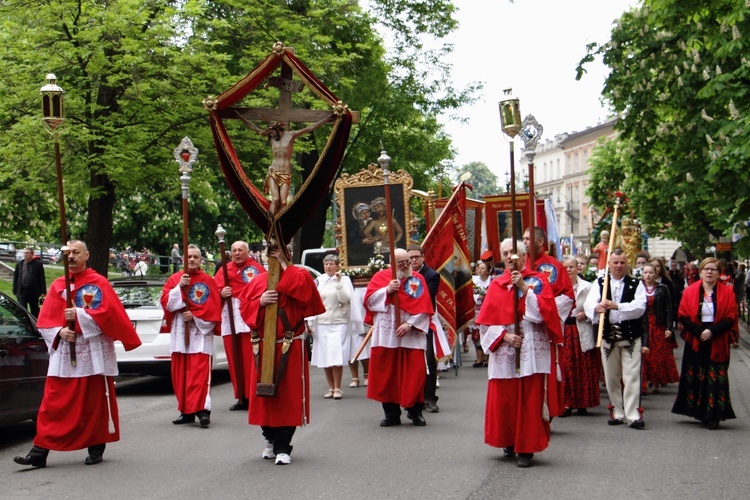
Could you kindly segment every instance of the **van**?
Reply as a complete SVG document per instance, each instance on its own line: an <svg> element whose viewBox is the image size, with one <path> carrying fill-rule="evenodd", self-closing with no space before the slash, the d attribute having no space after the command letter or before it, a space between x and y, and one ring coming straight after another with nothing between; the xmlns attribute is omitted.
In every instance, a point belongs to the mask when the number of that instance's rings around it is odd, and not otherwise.
<svg viewBox="0 0 750 500"><path fill-rule="evenodd" d="M339 253L338 248L320 248L316 249L303 250L300 264L316 270L322 274L324 273L323 260L327 255L331 254L338 255Z"/></svg>

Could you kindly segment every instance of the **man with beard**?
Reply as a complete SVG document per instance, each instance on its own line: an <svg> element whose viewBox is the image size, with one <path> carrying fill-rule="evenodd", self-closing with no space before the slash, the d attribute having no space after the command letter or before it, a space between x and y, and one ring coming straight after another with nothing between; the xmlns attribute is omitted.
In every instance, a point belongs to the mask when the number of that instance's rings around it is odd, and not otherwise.
<svg viewBox="0 0 750 500"><path fill-rule="evenodd" d="M422 412L424 405L424 389L426 377L425 355L427 334L430 324L430 319L434 311L426 282L419 273L412 274L408 252L403 249L395 249L395 256L397 271L397 279L392 279L392 269L384 269L374 275L366 289L364 303L367 313L364 323L373 325L372 341L370 355L370 368L367 398L381 402L386 417L379 423L383 427L400 425L401 406L406 409L408 418L417 426L426 426ZM399 317L397 317L394 302L397 293L399 304Z"/></svg>
<svg viewBox="0 0 750 500"><path fill-rule="evenodd" d="M217 287L224 302L222 306L221 331L229 366L230 376L237 402L229 407L230 411L248 410L248 400L247 390L250 373L250 359L246 359L252 349L250 328L242 319L239 306L239 297L246 287L255 276L266 273L266 269L259 263L251 258L248 244L243 241L236 241L231 246L231 261L226 264L229 283L225 283L225 276L223 270L219 269L214 277ZM238 338L233 338L229 314L231 302L234 330L234 335ZM235 349L235 345L239 346L239 350Z"/></svg>
<svg viewBox="0 0 750 500"><path fill-rule="evenodd" d="M550 435L547 388L551 365L551 345L564 342L553 293L544 273L533 272L524 267L526 259L526 245L518 244L516 260L512 250L513 240L507 239L500 244L501 255L506 265L506 272L492 281L475 324L488 326L481 340L484 351L489 355L488 372L489 379L485 415L485 442L491 446L504 448L504 458L513 458L518 454L517 467L531 467L534 453L540 452L548 447ZM515 314L519 316L520 332L515 331ZM518 293L518 310L514 312L514 297Z"/></svg>
<svg viewBox="0 0 750 500"><path fill-rule="evenodd" d="M213 278L200 269L202 258L199 247L190 244L187 253L187 273L180 271L172 275L166 283L162 291L161 302L170 331L171 370L173 386L178 402L179 417L172 423L176 425L193 423L197 414L201 427L207 428L210 424L210 376L213 351L213 338L215 330L221 318L221 304L218 290ZM185 340L186 330L189 337L187 344Z"/></svg>
<svg viewBox="0 0 750 500"><path fill-rule="evenodd" d="M101 463L107 442L119 441L120 431L114 379L118 374L114 341L119 340L128 351L140 346L141 342L120 301L108 281L86 265L89 255L86 244L78 240L68 241L70 252L62 257L68 259L73 307L66 305L66 281L64 276L56 279L51 286L38 318L37 326L50 349L50 358L42 403L38 413L37 430L33 448L25 457L18 456L13 459L18 464L44 468L49 450L68 451L89 448L84 464L91 465ZM76 364L71 364L70 349L76 349Z"/></svg>

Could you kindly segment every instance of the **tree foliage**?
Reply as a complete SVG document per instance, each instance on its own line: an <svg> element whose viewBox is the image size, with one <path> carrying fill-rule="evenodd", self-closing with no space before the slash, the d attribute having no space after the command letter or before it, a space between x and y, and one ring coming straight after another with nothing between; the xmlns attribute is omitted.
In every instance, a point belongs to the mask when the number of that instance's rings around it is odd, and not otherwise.
<svg viewBox="0 0 750 500"><path fill-rule="evenodd" d="M470 174L466 182L471 185L473 189L470 193L470 197L476 199L480 199L485 196L497 195L502 191L498 183L498 177L482 162L470 162L459 168L454 178L454 182L458 183L462 177L466 177L466 174Z"/></svg>
<svg viewBox="0 0 750 500"><path fill-rule="evenodd" d="M682 2L675 0L644 0L642 6L624 14L612 29L610 41L602 45L592 44L578 69L581 77L586 63L600 55L611 71L605 82L603 97L622 116L617 126L620 133L619 143L604 151L595 167L589 193L595 203L603 203L596 195L606 193L617 179L631 200L631 206L650 231L681 240L691 249L701 251L712 239L729 235L736 224L744 225L750 218L750 200L748 159L750 155L749 101L750 63L748 53L750 3L745 0L706 0L698 2Z"/></svg>
<svg viewBox="0 0 750 500"><path fill-rule="evenodd" d="M230 239L244 238L257 241L263 237L234 200L219 169L202 99L226 90L261 61L276 40L295 48L297 54L336 95L361 114L361 123L354 128L341 170L353 173L375 161L383 145L394 159L393 166L412 172L416 186L428 189L441 160L452 157L450 141L437 121L437 114L469 100L472 89L456 90L444 84L447 70L440 58L451 46L422 51L422 39L445 37L455 26L452 3L438 0L414 2L372 1L375 15L401 40L394 55L388 55L374 17L349 0L55 0L8 0L0 4L0 62L6 70L0 77L0 187L5 194L0 203L0 231L17 238L58 240L56 183L52 142L40 126L38 90L46 73L54 72L65 90L66 106L61 144L69 234L89 241L94 268L104 272L109 247L144 246L163 254L182 235L179 173L172 152L185 135L201 150L190 183L190 240L208 248L215 248L214 228L222 222ZM269 145L236 122L228 126L249 177L260 186L271 158ZM322 130L297 141L293 184L299 186L313 165L327 135ZM322 204L303 232L303 248L321 244L327 204ZM250 95L243 104L258 107L276 107L277 92L272 89ZM320 107L307 89L295 97L294 107Z"/></svg>

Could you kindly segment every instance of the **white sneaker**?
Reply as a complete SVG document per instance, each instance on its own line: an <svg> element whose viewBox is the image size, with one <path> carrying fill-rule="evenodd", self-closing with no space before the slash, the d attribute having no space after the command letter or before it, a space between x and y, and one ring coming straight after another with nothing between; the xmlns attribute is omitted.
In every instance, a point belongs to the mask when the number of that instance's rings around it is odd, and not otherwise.
<svg viewBox="0 0 750 500"><path fill-rule="evenodd" d="M263 451L262 456L263 459L272 459L276 458L276 456L273 450L273 444L269 442L268 441Z"/></svg>
<svg viewBox="0 0 750 500"><path fill-rule="evenodd" d="M279 453L276 457L275 464L278 465L287 465L291 463L291 458L289 454L283 453Z"/></svg>

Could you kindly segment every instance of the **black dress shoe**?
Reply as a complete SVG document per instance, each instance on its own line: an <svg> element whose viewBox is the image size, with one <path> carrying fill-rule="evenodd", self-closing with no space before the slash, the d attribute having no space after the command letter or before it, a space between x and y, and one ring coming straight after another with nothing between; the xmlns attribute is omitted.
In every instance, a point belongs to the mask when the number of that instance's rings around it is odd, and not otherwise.
<svg viewBox="0 0 750 500"><path fill-rule="evenodd" d="M561 415L559 416L562 418L568 417L572 415L572 411L571 408L565 408Z"/></svg>
<svg viewBox="0 0 750 500"><path fill-rule="evenodd" d="M619 419L615 418L612 418L608 420L608 425L612 426L619 425L623 424L623 421Z"/></svg>
<svg viewBox="0 0 750 500"><path fill-rule="evenodd" d="M386 418L382 420L381 419L380 426L383 427L388 427L401 425L401 422L399 418Z"/></svg>
<svg viewBox="0 0 750 500"><path fill-rule="evenodd" d="M416 426L426 426L426 422L424 418L421 414L413 414L407 413L407 418L412 421L412 423Z"/></svg>
<svg viewBox="0 0 750 500"><path fill-rule="evenodd" d="M532 463L533 454L529 453L519 453L517 465L520 468L527 468L532 466L533 462Z"/></svg>
<svg viewBox="0 0 750 500"><path fill-rule="evenodd" d="M181 415L177 419L172 421L173 424L178 425L192 423L195 421L195 414L179 414Z"/></svg>
<svg viewBox="0 0 750 500"><path fill-rule="evenodd" d="M14 462L21 465L32 466L38 468L46 468L46 459L39 457L32 457L31 455L23 456L17 456L13 458Z"/></svg>
<svg viewBox="0 0 750 500"><path fill-rule="evenodd" d="M643 419L639 419L634 421L628 425L632 428L637 429L642 429L645 427L645 423Z"/></svg>
<svg viewBox="0 0 750 500"><path fill-rule="evenodd" d="M84 461L85 465L93 465L101 463L103 460L103 455L88 455Z"/></svg>
<svg viewBox="0 0 750 500"><path fill-rule="evenodd" d="M199 419L200 427L205 428L209 427L210 423L210 412L205 410L197 413L197 415Z"/></svg>
<svg viewBox="0 0 750 500"><path fill-rule="evenodd" d="M228 409L231 411L236 411L247 410L248 408L248 400L243 398L239 400Z"/></svg>
<svg viewBox="0 0 750 500"><path fill-rule="evenodd" d="M438 413L439 411L439 407L433 402L426 402L425 405L425 411L429 412L430 413Z"/></svg>
<svg viewBox="0 0 750 500"><path fill-rule="evenodd" d="M503 454L504 458L515 458L516 454L514 450L514 447L510 446L512 447L504 447L503 450Z"/></svg>
<svg viewBox="0 0 750 500"><path fill-rule="evenodd" d="M576 413L577 413L578 416L585 416L588 414L586 408L579 408Z"/></svg>

